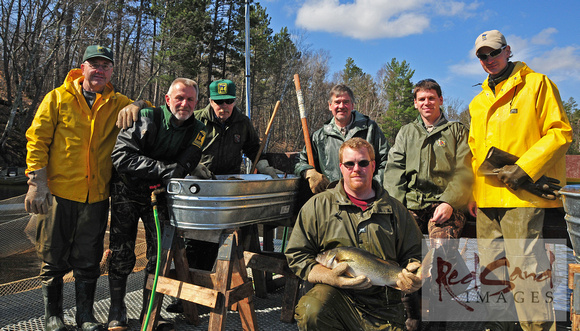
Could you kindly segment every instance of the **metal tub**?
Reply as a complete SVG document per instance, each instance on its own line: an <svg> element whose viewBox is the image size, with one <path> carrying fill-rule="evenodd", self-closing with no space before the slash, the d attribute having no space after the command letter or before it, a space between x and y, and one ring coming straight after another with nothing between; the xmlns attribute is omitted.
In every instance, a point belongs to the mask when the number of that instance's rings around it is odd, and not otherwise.
<svg viewBox="0 0 580 331"><path fill-rule="evenodd" d="M564 209L566 213L565 219L567 223L567 230L570 238L577 262L580 263L580 185L567 185L559 191L563 202Z"/></svg>
<svg viewBox="0 0 580 331"><path fill-rule="evenodd" d="M559 191L561 195L565 212L570 215L576 217L580 217L580 185L567 185Z"/></svg>
<svg viewBox="0 0 580 331"><path fill-rule="evenodd" d="M171 224L182 229L205 230L211 230L235 228L240 226L264 222L288 219L294 214L295 205L298 189L299 177L288 175L288 178L273 179L269 176L257 174L248 174L244 175L219 175L216 180L184 179L172 179L167 186L167 200Z"/></svg>

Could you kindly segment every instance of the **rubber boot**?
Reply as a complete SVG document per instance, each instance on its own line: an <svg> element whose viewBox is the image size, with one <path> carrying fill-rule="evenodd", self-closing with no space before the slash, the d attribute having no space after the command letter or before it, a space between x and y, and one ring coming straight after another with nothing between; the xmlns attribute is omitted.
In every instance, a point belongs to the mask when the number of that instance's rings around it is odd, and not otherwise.
<svg viewBox="0 0 580 331"><path fill-rule="evenodd" d="M108 330L113 331L125 331L128 326L127 311L126 306L124 301L126 293L126 289L127 279L114 280L109 277L109 284L111 301L108 318Z"/></svg>
<svg viewBox="0 0 580 331"><path fill-rule="evenodd" d="M406 323L405 321L406 330L411 331L420 330L421 326L421 320L420 316L421 308L419 292L415 292L410 294L407 294L401 298L403 304L405 309L406 315Z"/></svg>
<svg viewBox="0 0 580 331"><path fill-rule="evenodd" d="M173 313L180 314L184 312L182 300L174 298L171 303L167 305L166 310L168 312Z"/></svg>
<svg viewBox="0 0 580 331"><path fill-rule="evenodd" d="M93 307L96 288L96 281L77 280L75 281L76 303L76 322L78 327L83 331L102 331L104 328L95 318L93 314Z"/></svg>
<svg viewBox="0 0 580 331"><path fill-rule="evenodd" d="M67 330L63 320L63 284L62 279L54 279L54 278L42 285L42 290L45 308L45 331L63 331Z"/></svg>
<svg viewBox="0 0 580 331"><path fill-rule="evenodd" d="M140 320L142 324L145 322L145 318L149 305L152 290L146 288L147 282L148 276L149 278L149 273L145 272L145 276L143 290L143 302L142 309L140 315ZM157 324L156 331L174 331L174 324L169 321L165 320L160 316ZM150 319L153 317L151 315Z"/></svg>

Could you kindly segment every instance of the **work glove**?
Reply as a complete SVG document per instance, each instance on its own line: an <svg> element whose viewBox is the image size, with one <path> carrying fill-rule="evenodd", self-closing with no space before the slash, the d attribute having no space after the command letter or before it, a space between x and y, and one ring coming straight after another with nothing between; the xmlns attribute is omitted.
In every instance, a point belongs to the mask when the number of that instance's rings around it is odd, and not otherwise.
<svg viewBox="0 0 580 331"><path fill-rule="evenodd" d="M270 166L267 160L264 159L260 160L256 163L256 168L259 174L265 174L271 176L271 178L275 179L279 178L277 174L276 169Z"/></svg>
<svg viewBox="0 0 580 331"><path fill-rule="evenodd" d="M545 176L543 176L534 183L530 181L524 182L520 187L525 190L533 194L546 199L550 200L554 200L560 196L559 190L561 189L561 186L557 185L561 182L557 179Z"/></svg>
<svg viewBox="0 0 580 331"><path fill-rule="evenodd" d="M325 191L330 182L326 176L318 172L314 169L310 169L306 170L306 175L305 177L308 181L311 191L315 194Z"/></svg>
<svg viewBox="0 0 580 331"><path fill-rule="evenodd" d="M183 178L197 167L201 158L202 154L201 148L197 146L192 144L184 150L177 156L175 168L173 170L170 175L170 178Z"/></svg>
<svg viewBox="0 0 580 331"><path fill-rule="evenodd" d="M116 124L118 128L126 129L132 127L133 123L139 119L139 111L144 108L148 108L148 104L142 100L138 100L129 105L125 107L119 112Z"/></svg>
<svg viewBox="0 0 580 331"><path fill-rule="evenodd" d="M52 196L47 183L47 172L46 167L38 170L29 172L28 175L29 179L27 182L29 188L25 198L25 210L30 213L39 214L47 214L48 212L49 206L52 206Z"/></svg>
<svg viewBox="0 0 580 331"><path fill-rule="evenodd" d="M513 190L517 190L523 183L530 180L530 178L525 171L515 164L511 165L506 165L501 168L497 168L492 171L498 174L497 175L498 179L503 182L507 186Z"/></svg>
<svg viewBox="0 0 580 331"><path fill-rule="evenodd" d="M319 264L312 268L308 276L308 281L311 283L321 283L330 285L338 288L356 290L362 290L370 288L372 284L370 279L364 275L360 275L356 277L351 277L348 275L349 265L345 262L339 263L331 269Z"/></svg>
<svg viewBox="0 0 580 331"><path fill-rule="evenodd" d="M200 161L202 156L202 152L201 148L197 146L192 144L186 148L183 152L181 152L177 158L177 164L184 168L185 172L183 177L192 171L196 168Z"/></svg>
<svg viewBox="0 0 580 331"><path fill-rule="evenodd" d="M401 271L398 275L398 279L396 283L398 289L402 291L403 293L408 294L415 292L421 288L422 284L421 275L416 275L415 273L421 265L419 262L412 262L407 265L407 267Z"/></svg>
<svg viewBox="0 0 580 331"><path fill-rule="evenodd" d="M199 178L204 179L208 179L212 178L213 174L212 173L206 166L201 163L199 163L196 167L191 174L192 175Z"/></svg>

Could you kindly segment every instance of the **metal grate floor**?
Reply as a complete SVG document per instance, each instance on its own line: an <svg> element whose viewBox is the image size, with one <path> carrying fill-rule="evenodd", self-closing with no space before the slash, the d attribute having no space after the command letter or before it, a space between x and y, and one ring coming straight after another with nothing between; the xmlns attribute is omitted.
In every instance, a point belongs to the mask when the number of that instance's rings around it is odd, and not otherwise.
<svg viewBox="0 0 580 331"><path fill-rule="evenodd" d="M0 331L31 331L44 330L44 309L41 289L38 289L13 295L0 297ZM298 330L296 323L288 324L280 321L281 306L283 290L278 290L277 292L269 293L266 299L254 297L255 310L259 328L263 330ZM133 273L129 278L126 300L129 320L129 331L139 331L141 326L138 320L142 304L142 290L144 272ZM165 295L161 317L173 321L176 330L207 330L209 321L209 307L200 307L199 311L201 324L197 326L187 324L183 315L165 312L165 308L171 301L171 297ZM110 302L107 275L99 278L94 308L97 320L106 324ZM64 321L70 330L75 329L74 283L67 283L64 287ZM230 311L227 315L226 324L226 330L242 330L238 313Z"/></svg>
<svg viewBox="0 0 580 331"><path fill-rule="evenodd" d="M29 331L44 330L44 309L41 289L37 289L10 295L0 296L0 331ZM273 293L269 293L267 298L254 297L254 302L257 321L260 330L298 330L296 323L288 324L280 321L281 307L283 288ZM129 319L129 331L139 331L141 326L138 320L141 309L144 271L130 274L128 281L126 301ZM209 308L199 306L200 325L196 327L187 323L182 315L165 312L165 307L172 301L171 297L165 296L161 315L166 319L173 321L176 330L208 330ZM103 276L99 278L94 308L96 317L101 323L106 323L110 304L109 295L108 276ZM483 323L457 322L438 325L440 323L423 323L420 330L440 330L477 331L484 330ZM74 283L64 283L64 296L65 322L70 330L76 329L76 324L74 320L75 310ZM567 279L563 279L554 297L563 302L555 302L564 313L570 310L568 301L570 293L567 287ZM238 313L230 311L227 316L225 330L242 330ZM565 319L557 324L557 331L571 330L569 319ZM556 262L564 265L559 267L564 269L570 258L557 258ZM280 242L275 240L275 251L279 251ZM567 249L561 253L570 255L569 249ZM567 278L567 274L561 275Z"/></svg>

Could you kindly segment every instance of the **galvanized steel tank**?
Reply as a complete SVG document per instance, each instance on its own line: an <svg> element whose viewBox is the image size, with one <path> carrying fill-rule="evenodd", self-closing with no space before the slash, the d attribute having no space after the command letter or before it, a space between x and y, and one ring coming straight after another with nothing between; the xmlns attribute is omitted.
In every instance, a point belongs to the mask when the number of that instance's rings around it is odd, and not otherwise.
<svg viewBox="0 0 580 331"><path fill-rule="evenodd" d="M577 262L580 263L580 185L567 185L559 191L562 199L565 212L566 212L565 219L567 223L567 228Z"/></svg>
<svg viewBox="0 0 580 331"><path fill-rule="evenodd" d="M264 222L287 219L293 216L297 197L299 178L293 175L289 175L285 178L273 179L269 176L258 174L218 175L216 180L186 179L172 179L167 186L167 200L171 224L182 229L205 230L211 230L235 228L240 226Z"/></svg>

